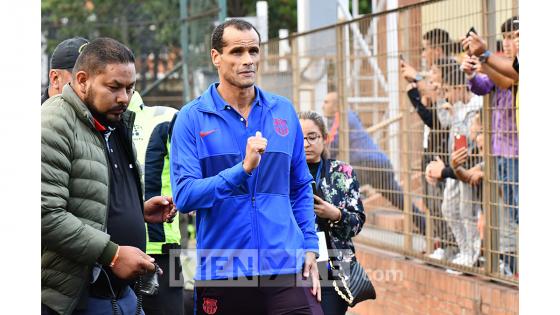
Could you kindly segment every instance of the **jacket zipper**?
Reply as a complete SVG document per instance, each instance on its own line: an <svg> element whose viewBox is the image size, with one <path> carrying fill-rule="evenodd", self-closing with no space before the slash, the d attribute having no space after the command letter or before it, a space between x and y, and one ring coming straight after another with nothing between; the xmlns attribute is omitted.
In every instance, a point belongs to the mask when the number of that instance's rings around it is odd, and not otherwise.
<svg viewBox="0 0 560 315"><path fill-rule="evenodd" d="M251 199L251 210L252 224L251 228L256 241L257 249L257 271L259 275L261 270L260 253L259 228L257 224L257 214L258 216L256 205L256 189L259 177L259 173L260 167L258 166L253 172L256 177L255 180L253 190L249 192ZM241 160L243 161L245 157L245 151L241 148L239 143L235 137L234 137L241 156ZM199 109L200 111L211 114L215 114L221 118L227 123L227 120L220 114L218 112ZM261 120L261 133L262 131L262 120L266 119L266 117L263 119L262 117L268 115L269 109L265 111L264 107L263 110Z"/></svg>
<svg viewBox="0 0 560 315"><path fill-rule="evenodd" d="M253 189L252 196L252 206L253 222L253 226L255 226L256 237L257 249L257 271L260 276L261 272L261 268L260 241L259 227L257 223L258 222L257 215L258 217L258 212L256 206L256 189L259 177L258 178L260 167L257 167L255 175L256 176Z"/></svg>

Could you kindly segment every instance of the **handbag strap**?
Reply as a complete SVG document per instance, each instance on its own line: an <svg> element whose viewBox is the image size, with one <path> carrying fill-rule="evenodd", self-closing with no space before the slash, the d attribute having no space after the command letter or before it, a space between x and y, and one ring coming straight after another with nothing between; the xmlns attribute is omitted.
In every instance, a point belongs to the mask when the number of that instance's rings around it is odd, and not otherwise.
<svg viewBox="0 0 560 315"><path fill-rule="evenodd" d="M338 273L338 277L339 277L342 283L343 288L347 293L346 295L339 287L339 286L335 280L332 281L333 286L338 295L350 305L354 301L354 297L347 284L345 277L341 275L341 274L340 270L344 271L343 270L340 266L340 269ZM331 266L331 270L333 267L333 265L331 260L329 257L328 261Z"/></svg>

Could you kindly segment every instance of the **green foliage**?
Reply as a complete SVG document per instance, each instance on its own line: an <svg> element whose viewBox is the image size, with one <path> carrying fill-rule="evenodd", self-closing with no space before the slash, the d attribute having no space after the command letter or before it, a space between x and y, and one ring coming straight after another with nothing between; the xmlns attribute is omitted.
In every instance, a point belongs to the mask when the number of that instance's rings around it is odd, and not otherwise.
<svg viewBox="0 0 560 315"><path fill-rule="evenodd" d="M42 0L41 5L42 23L42 31L47 33L46 36L48 40L47 50L50 54L58 43L64 39L76 36L81 36L91 39L103 36L112 37L126 44L135 51L152 46L177 46L179 41L179 0L164 0L152 1L130 0L96 0L86 1L64 0Z"/></svg>
<svg viewBox="0 0 560 315"><path fill-rule="evenodd" d="M359 0L358 4L359 10L359 14L366 14L371 13L371 0ZM352 11L352 1L349 1L349 9L351 13Z"/></svg>
<svg viewBox="0 0 560 315"><path fill-rule="evenodd" d="M283 28L289 30L289 34L297 31L297 0L268 0L269 12L269 39L278 38L278 30Z"/></svg>

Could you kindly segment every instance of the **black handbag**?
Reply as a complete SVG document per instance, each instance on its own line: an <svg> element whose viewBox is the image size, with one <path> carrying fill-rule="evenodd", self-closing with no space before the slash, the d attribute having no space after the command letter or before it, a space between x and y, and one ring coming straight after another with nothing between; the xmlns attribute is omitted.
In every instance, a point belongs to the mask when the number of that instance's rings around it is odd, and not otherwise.
<svg viewBox="0 0 560 315"><path fill-rule="evenodd" d="M336 270L336 276L338 279L333 280L332 283L337 294L351 307L353 307L357 304L365 300L372 299L376 299L376 293L372 283L364 269L357 260L353 260L348 264L349 268L344 269L343 264L335 268L329 258L329 262L331 266L331 270Z"/></svg>

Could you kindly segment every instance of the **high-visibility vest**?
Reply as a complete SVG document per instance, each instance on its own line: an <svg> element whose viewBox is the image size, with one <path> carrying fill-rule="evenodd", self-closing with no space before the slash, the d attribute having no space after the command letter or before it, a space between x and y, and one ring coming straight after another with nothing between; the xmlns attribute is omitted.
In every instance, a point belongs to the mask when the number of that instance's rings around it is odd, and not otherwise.
<svg viewBox="0 0 560 315"><path fill-rule="evenodd" d="M142 181L144 184L144 191L145 201L154 196L172 196L171 192L169 160L169 141L168 132L170 122L177 111L176 109L170 107L158 106L149 107L144 105L139 93L135 92L130 102L128 109L135 112L136 116L133 133L133 140L136 149L138 161L142 169ZM150 223L146 223L146 238L147 242L146 249L146 254L162 254L162 245L167 244L180 244L180 240L179 219L176 217L172 223L162 223L156 224Z"/></svg>

